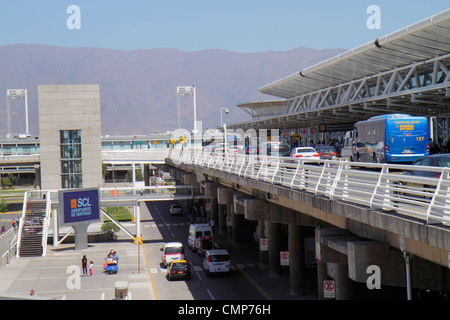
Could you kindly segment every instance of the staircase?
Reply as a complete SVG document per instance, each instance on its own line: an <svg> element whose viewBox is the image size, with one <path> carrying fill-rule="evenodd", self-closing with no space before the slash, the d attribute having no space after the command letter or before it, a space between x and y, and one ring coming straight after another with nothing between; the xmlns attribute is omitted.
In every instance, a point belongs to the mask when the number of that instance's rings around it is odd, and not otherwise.
<svg viewBox="0 0 450 320"><path fill-rule="evenodd" d="M44 221L46 209L46 200L28 200L26 206L26 212L23 221L22 229L22 233L20 241L19 254L20 257L25 257L42 256L43 254L42 240L43 234Z"/></svg>

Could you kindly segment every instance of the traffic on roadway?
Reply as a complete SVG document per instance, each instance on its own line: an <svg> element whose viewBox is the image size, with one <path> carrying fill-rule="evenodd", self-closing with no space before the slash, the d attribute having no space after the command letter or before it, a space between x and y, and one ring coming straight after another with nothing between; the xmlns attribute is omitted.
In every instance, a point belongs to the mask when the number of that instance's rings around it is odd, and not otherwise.
<svg viewBox="0 0 450 320"><path fill-rule="evenodd" d="M152 275L158 300L184 299L207 300L240 300L293 299L289 292L288 278L280 276L273 280L278 282L282 286L277 289L268 281L266 274L268 270L263 270L258 263L257 243L235 244L227 241L225 236L211 234L214 240L214 249L200 250L196 246L193 250L193 243L189 244L189 238L191 222L191 217L187 214L172 215L170 210L174 203L166 201L147 202L141 217L142 224L141 228L147 255L150 271ZM195 224L198 230L191 229L198 232L206 224ZM175 255L175 260L168 261L171 254ZM315 299L310 296L305 295L305 299ZM206 229L213 230L207 225ZM166 251L170 247L173 251ZM180 264L179 268L174 263ZM183 266L184 262L188 266Z"/></svg>

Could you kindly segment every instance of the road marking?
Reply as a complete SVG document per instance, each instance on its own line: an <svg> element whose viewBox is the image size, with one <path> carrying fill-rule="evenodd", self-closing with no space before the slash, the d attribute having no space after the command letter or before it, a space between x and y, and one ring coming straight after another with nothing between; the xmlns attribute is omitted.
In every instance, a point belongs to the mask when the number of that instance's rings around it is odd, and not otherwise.
<svg viewBox="0 0 450 320"><path fill-rule="evenodd" d="M210 290L208 289L206 289L207 293L208 293L212 300L216 300L215 299Z"/></svg>
<svg viewBox="0 0 450 320"><path fill-rule="evenodd" d="M242 269L239 269L239 270L250 283L267 299L265 300L272 300L272 299L268 293L253 279L252 279L250 275Z"/></svg>
<svg viewBox="0 0 450 320"><path fill-rule="evenodd" d="M150 266L148 260L145 250L144 245L141 246L144 252L144 255L148 270L150 277L151 282L153 291L155 298L155 300L158 300L156 292L154 283L152 274L150 270Z"/></svg>
<svg viewBox="0 0 450 320"><path fill-rule="evenodd" d="M105 300L105 294L103 291L101 295L101 300Z"/></svg>

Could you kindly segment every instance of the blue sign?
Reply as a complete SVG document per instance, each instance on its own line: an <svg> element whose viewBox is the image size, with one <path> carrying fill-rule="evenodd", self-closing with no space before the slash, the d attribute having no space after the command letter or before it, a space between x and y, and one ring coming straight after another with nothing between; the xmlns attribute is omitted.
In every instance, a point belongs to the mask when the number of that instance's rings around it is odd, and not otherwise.
<svg viewBox="0 0 450 320"><path fill-rule="evenodd" d="M64 224L68 224L80 222L93 221L97 221L100 219L99 206L99 200L98 189L89 189L91 190L75 191L70 192L66 190L63 194L64 222Z"/></svg>

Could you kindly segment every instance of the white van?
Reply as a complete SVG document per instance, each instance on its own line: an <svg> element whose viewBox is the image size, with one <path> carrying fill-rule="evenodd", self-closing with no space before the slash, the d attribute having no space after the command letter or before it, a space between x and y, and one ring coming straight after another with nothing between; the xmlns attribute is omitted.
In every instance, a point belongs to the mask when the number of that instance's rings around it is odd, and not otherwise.
<svg viewBox="0 0 450 320"><path fill-rule="evenodd" d="M215 273L230 272L231 268L231 262L229 254L226 249L215 249L213 250L207 250L205 253L205 257L203 261L203 268L206 274Z"/></svg>
<svg viewBox="0 0 450 320"><path fill-rule="evenodd" d="M210 225L208 224L191 224L189 228L188 241L188 246L194 251L198 250L199 245L199 241L201 237L208 237L212 236L212 230Z"/></svg>
<svg viewBox="0 0 450 320"><path fill-rule="evenodd" d="M170 243L165 243L163 247L160 249L162 252L161 262L164 267L166 267L173 261L185 260L185 254L184 249L182 243L178 242L168 242Z"/></svg>
<svg viewBox="0 0 450 320"><path fill-rule="evenodd" d="M343 159L347 159L349 161L353 161L353 136L354 132L353 131L349 131L345 133L344 140L344 144L341 150L341 155L340 155Z"/></svg>

